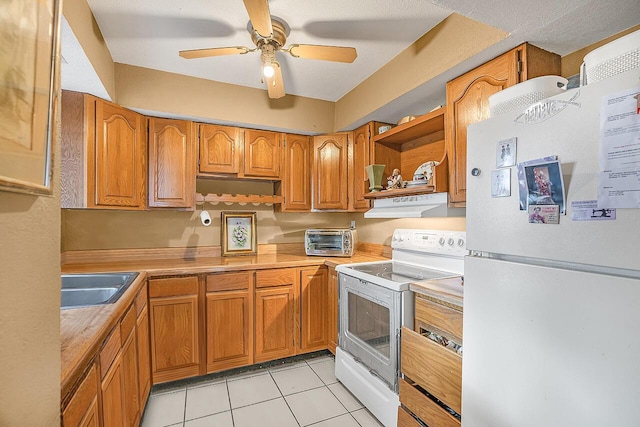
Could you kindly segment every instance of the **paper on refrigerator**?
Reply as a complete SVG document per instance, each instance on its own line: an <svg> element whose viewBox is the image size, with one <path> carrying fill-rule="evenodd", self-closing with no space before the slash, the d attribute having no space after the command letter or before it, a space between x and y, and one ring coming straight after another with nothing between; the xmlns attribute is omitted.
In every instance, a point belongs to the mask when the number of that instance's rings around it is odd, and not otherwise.
<svg viewBox="0 0 640 427"><path fill-rule="evenodd" d="M640 86L625 91L610 95L603 98L600 121L600 165L598 187L598 208L640 208Z"/></svg>

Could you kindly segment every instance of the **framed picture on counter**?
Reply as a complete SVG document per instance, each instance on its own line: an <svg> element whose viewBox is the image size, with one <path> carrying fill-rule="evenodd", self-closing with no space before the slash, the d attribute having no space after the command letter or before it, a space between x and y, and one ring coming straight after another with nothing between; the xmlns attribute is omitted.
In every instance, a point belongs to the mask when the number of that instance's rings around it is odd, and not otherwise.
<svg viewBox="0 0 640 427"><path fill-rule="evenodd" d="M22 0L7 0L0 2L0 75L0 190L46 195L52 195L52 163L53 141L58 90L56 72L59 52L61 0L26 1Z"/></svg>
<svg viewBox="0 0 640 427"><path fill-rule="evenodd" d="M221 212L221 246L222 256L249 255L257 255L256 212Z"/></svg>

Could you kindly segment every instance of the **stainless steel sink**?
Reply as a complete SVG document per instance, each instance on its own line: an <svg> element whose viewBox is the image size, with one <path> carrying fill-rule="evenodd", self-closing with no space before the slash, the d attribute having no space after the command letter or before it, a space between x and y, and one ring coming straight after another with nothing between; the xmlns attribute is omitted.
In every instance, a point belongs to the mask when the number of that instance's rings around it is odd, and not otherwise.
<svg viewBox="0 0 640 427"><path fill-rule="evenodd" d="M61 286L62 293L61 300L61 308L72 308L97 305L108 304L116 302L137 277L139 273L102 273L98 274L65 274L61 276L62 281Z"/></svg>

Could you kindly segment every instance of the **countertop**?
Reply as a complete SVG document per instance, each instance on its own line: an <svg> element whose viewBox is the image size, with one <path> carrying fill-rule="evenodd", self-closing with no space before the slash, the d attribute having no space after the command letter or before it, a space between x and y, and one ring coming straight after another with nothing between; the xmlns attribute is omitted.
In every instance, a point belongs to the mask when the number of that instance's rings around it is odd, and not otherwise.
<svg viewBox="0 0 640 427"><path fill-rule="evenodd" d="M454 305L462 310L463 306L463 295L464 291L463 282L463 276L455 276L450 278L429 280L411 283L409 289L417 294L424 295L430 298Z"/></svg>
<svg viewBox="0 0 640 427"><path fill-rule="evenodd" d="M106 262L95 261L78 264L67 264L62 267L62 273L134 272L140 272L138 277L116 303L96 306L61 310L61 394L63 402L67 399L97 354L102 344L148 278L171 275L200 274L235 271L323 265L334 267L340 264L382 260L383 257L366 253L358 253L349 258L337 257L320 257L285 254L260 254L256 256L220 257L189 259L167 259Z"/></svg>

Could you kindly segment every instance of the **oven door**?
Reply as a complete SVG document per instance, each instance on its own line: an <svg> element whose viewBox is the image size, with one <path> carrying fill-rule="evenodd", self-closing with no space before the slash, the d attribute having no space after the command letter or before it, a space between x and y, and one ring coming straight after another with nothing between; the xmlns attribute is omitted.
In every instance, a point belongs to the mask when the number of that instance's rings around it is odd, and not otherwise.
<svg viewBox="0 0 640 427"><path fill-rule="evenodd" d="M340 322L339 341L340 348L350 354L359 362L364 365L374 374L387 383L392 390L397 392L398 378L399 342L402 297L402 293L345 274L340 272L339 277L340 296L339 301Z"/></svg>

